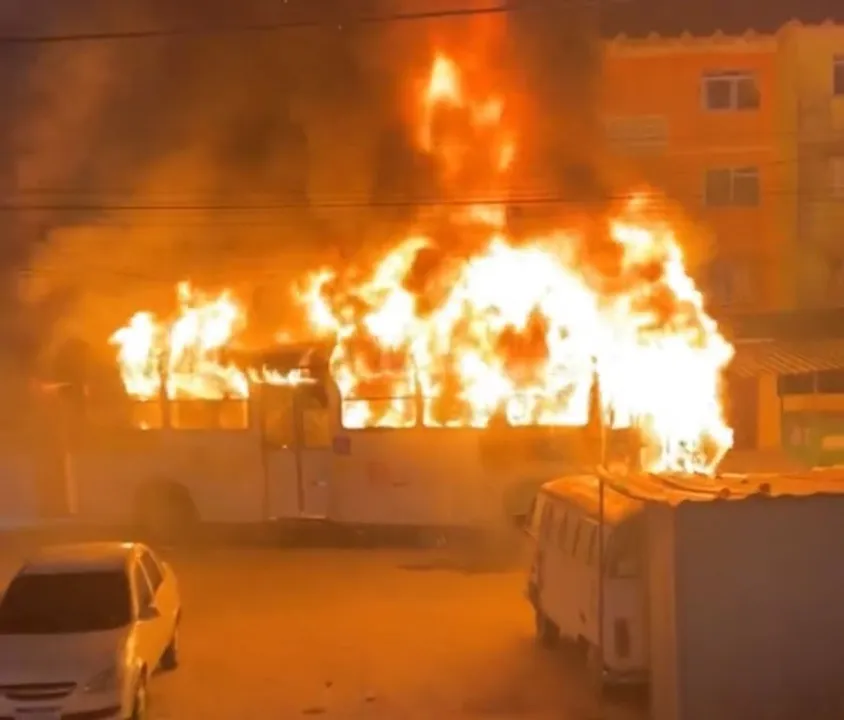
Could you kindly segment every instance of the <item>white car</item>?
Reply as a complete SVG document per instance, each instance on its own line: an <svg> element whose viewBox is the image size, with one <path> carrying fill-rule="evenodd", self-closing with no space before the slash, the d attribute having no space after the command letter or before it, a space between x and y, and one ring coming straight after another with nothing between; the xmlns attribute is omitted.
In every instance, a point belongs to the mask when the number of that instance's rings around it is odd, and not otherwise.
<svg viewBox="0 0 844 720"><path fill-rule="evenodd" d="M147 682L155 669L172 670L178 665L178 633L181 608L177 581L169 565L158 560L148 547L135 543L89 543L51 547L24 564L10 583L0 602L0 720L142 720L147 714Z"/></svg>

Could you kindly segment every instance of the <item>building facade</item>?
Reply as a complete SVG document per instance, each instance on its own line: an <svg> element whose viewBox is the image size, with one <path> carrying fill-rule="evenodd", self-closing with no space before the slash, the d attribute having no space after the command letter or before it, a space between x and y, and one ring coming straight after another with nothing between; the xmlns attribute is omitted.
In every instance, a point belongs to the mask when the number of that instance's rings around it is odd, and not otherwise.
<svg viewBox="0 0 844 720"><path fill-rule="evenodd" d="M783 94L778 37L749 32L738 36L727 35L629 38L618 36L604 43L601 107L609 156L673 198L689 217L693 226L703 229L704 250L693 255L701 260L694 270L713 308L741 312L777 310L791 305L794 297L783 265L791 250L797 221L794 204L782 200L794 192L795 168L785 160L794 156L794 137L785 133L782 105L790 100Z"/></svg>
<svg viewBox="0 0 844 720"><path fill-rule="evenodd" d="M791 21L778 32L782 89L786 102L784 108L787 132L796 137L794 163L797 176L796 204L797 220L794 265L797 275L796 300L801 307L844 307L844 25L827 22L812 26Z"/></svg>

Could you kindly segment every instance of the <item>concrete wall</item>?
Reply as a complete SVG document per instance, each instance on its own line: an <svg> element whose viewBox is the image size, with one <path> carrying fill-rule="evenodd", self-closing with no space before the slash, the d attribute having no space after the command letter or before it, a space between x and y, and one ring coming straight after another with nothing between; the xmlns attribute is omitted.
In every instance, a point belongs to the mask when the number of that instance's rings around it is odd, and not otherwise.
<svg viewBox="0 0 844 720"><path fill-rule="evenodd" d="M653 625L664 622L665 609L673 604L676 610L675 633L653 630L654 720L767 720L823 720L844 717L844 578L838 566L838 552L844 545L844 496L800 498L756 498L740 502L686 503L671 512L674 527L661 510L650 514L663 542L673 528L674 555L670 556L661 548L652 546L650 584ZM671 657L677 657L675 684L666 666ZM674 584L664 579L674 572Z"/></svg>
<svg viewBox="0 0 844 720"><path fill-rule="evenodd" d="M825 24L814 26L804 26L794 23L783 28L779 34L784 73L784 92L791 93L795 104L798 151L794 157L799 179L798 193L798 239L794 259L799 270L799 300L812 306L844 303L844 285L833 276L829 258L841 257L840 239L844 233L844 206L840 189L833 188L830 158L844 156L844 98L833 96L833 56L844 54L844 25Z"/></svg>

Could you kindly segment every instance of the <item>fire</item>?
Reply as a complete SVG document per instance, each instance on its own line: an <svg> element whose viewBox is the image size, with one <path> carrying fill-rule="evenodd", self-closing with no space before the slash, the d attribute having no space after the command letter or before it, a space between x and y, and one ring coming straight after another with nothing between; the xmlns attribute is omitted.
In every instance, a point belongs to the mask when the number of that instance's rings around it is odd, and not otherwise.
<svg viewBox="0 0 844 720"><path fill-rule="evenodd" d="M704 309L703 299L685 270L680 246L669 223L642 197L633 196L587 232L564 227L537 238L515 240L507 236L506 215L500 205L476 205L451 214L452 226L479 230L485 240L467 247L444 247L423 233L402 242L363 279L328 270L317 273L299 297L315 330L337 338L330 369L343 399L342 417L345 427L483 426L504 417L512 425L582 426L588 423L597 378L605 421L613 428L637 427L646 446L645 469L712 472L732 443L732 433L725 423L719 396L722 372L733 351ZM515 153L514 137L505 124L507 110L500 98L485 96L476 101L454 61L437 56L421 105L420 147L441 163L446 179L460 178L462 194L504 187ZM440 111L447 111L449 123L440 125Z"/></svg>
<svg viewBox="0 0 844 720"><path fill-rule="evenodd" d="M178 286L178 314L170 322L162 321L149 312L137 312L126 325L113 334L110 342L118 348L118 360L125 389L132 398L147 400L159 397L164 390L169 399L197 399L248 398L250 382L284 385L309 381L298 370L285 374L267 368L242 370L222 357L233 338L245 323L244 311L228 290L216 296L209 296L196 291L186 282Z"/></svg>
<svg viewBox="0 0 844 720"><path fill-rule="evenodd" d="M502 201L450 208L445 220L456 231L448 242L438 241L434 232L419 231L401 242L362 277L355 269L319 271L298 295L314 333L334 338L330 369L340 394L342 422L346 428L430 426L441 427L484 427L501 421L516 426L586 426L596 405L609 428L635 428L645 447L644 467L651 471L713 472L733 441L720 404L721 377L733 351L705 310L703 298L686 271L680 244L670 223L644 195L634 196L591 220L585 230L568 223L536 237L512 238ZM112 337L127 393L136 398L153 398L164 392L171 398L247 398L251 382L293 384L309 380L297 372L285 375L265 369L243 371L225 360L225 350L245 322L244 312L229 292L209 297L180 284L177 317L165 322L141 311ZM513 120L502 97L474 86L452 59L438 54L421 98L418 144L443 170L443 188L467 196L502 197L517 158Z"/></svg>

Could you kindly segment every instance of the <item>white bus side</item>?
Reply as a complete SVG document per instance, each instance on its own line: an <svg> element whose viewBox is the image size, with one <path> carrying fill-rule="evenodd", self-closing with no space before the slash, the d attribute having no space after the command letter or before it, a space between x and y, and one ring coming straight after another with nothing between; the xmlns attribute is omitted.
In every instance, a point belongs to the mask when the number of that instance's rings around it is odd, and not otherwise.
<svg viewBox="0 0 844 720"><path fill-rule="evenodd" d="M170 534L199 520L214 523L257 523L273 520L327 516L331 447L326 408L309 395L307 386L260 386L250 399L214 400L142 401L120 398L98 404L76 405L63 399L56 403L65 456L65 478L70 512L84 520L119 524L137 522L163 534Z"/></svg>
<svg viewBox="0 0 844 720"><path fill-rule="evenodd" d="M593 475L566 477L544 485L538 495L530 521L529 532L535 543L533 562L528 581L527 593L535 612L537 638L545 646L553 646L561 639L578 645L584 650L591 670L602 683L614 684L644 681L647 673L648 654L642 566L644 543L641 503L608 491L605 497L603 591L603 669L599 665L599 627L601 570L599 563L598 481Z"/></svg>

